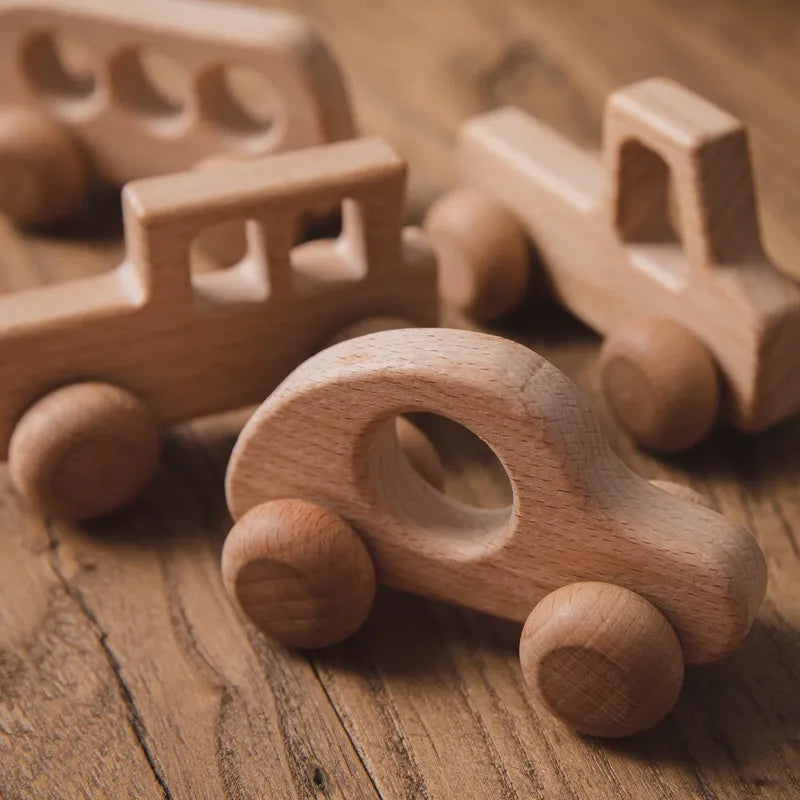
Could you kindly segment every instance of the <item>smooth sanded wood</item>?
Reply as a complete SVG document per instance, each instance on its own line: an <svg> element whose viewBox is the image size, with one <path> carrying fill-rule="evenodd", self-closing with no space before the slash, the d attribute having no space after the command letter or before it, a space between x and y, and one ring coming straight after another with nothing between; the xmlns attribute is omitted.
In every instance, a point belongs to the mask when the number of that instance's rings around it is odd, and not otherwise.
<svg viewBox="0 0 800 800"><path fill-rule="evenodd" d="M613 747L570 736L527 701L516 664L520 626L410 596L380 591L368 624L344 647L313 657L314 669L357 749L334 759L350 768L360 758L385 798L624 798L634 800L793 798L800 792L800 753L796 746L800 704L796 683L800 621L800 564L795 531L800 529L800 428L794 423L746 442L728 434L716 436L692 458L661 462L634 451L603 412L604 428L626 461L644 475L690 482L733 520L754 530L767 553L771 578L767 601L750 636L735 657L690 674L677 710L655 732ZM597 146L602 100L616 87L649 74L668 74L736 113L751 129L767 244L789 270L797 247L800 153L795 146L800 108L795 76L800 65L790 32L799 22L796 6L783 0L763 7L710 0L703 4L640 2L558 4L507 2L368 4L355 0L328 3L281 0L268 4L306 13L328 38L352 81L356 105L366 130L383 131L413 163L411 213L419 220L425 204L455 182L451 140L461 119L496 103L518 104L584 145ZM219 482L230 445L243 417L192 427L179 430L166 455L170 471L197 511L178 509L174 520L143 507L141 537L122 549L63 526L52 532L63 555L93 566L78 573L80 581L92 576L96 608L109 610L101 622L113 625L119 660L137 677L137 708L149 699L148 682L169 679L173 698L193 696L185 685L172 679L180 646L152 649L172 629L167 617L150 613L150 603L211 555L207 575L218 574L217 553L227 527ZM121 246L107 231L22 240L0 221L0 274L4 291L112 267L119 261ZM152 751L171 765L172 797L207 792L203 769L223 750L223 740L181 740L188 726L173 723L190 705L147 703L146 726ZM331 762L314 733L320 726L291 727L312 685L294 678L308 663L305 658L285 660L269 681L284 711L267 717L241 755L243 764L273 737L299 756L289 763L328 768ZM451 426L434 424L425 429L445 447L449 489L473 504L503 502L507 488L482 449ZM598 344L592 335L562 318L545 315L533 322L515 321L512 331L550 358L585 390L596 390L591 375ZM24 730L14 744L38 759L52 796L75 797L61 761L50 757L53 738ZM215 619L205 619L204 569L198 569L194 589L157 606L187 615L196 637L213 640ZM25 777L4 768L0 772L3 796L31 796ZM261 778L246 775L230 784L229 797L265 796ZM52 730L60 717L42 694L29 694L43 730ZM298 794L289 771L272 772L279 797ZM3 519L3 532L38 529L27 518ZM196 771L202 778L187 790L175 777ZM124 793L135 781L99 784ZM69 746L91 763L79 740L70 739ZM126 572L121 570L136 547L142 551ZM348 782L344 796L366 796ZM149 577L170 572L169 583ZM228 664L242 657L232 646Z"/></svg>
<svg viewBox="0 0 800 800"><path fill-rule="evenodd" d="M591 580L621 585L649 599L664 614L678 633L688 664L704 664L729 654L742 642L761 603L766 580L763 556L750 534L715 513L672 497L631 472L611 453L583 396L554 366L523 345L476 332L432 329L409 329L362 336L323 350L296 369L252 415L237 441L226 474L226 497L236 521L270 499L298 498L316 503L340 515L366 539L380 581L397 589L445 600L522 622L546 593L572 583ZM460 423L484 440L504 466L513 490L512 505L484 512L454 502L422 480L400 455L394 417L408 411L432 412Z"/></svg>
<svg viewBox="0 0 800 800"><path fill-rule="evenodd" d="M52 387L77 382L89 374L133 392L162 424L259 402L293 368L347 325L374 314L399 315L419 324L436 323L435 262L423 237L414 231L403 232L406 165L386 143L376 138L349 141L222 167L153 178L126 185L123 195L127 256L115 271L100 276L0 296L0 355L5 385L0 402L0 451L7 448L14 426L23 413ZM233 268L191 277L190 248L196 237L219 222L231 219L248 220L248 257ZM319 240L293 248L291 222L318 205L342 204L344 221L340 240Z"/></svg>
<svg viewBox="0 0 800 800"><path fill-rule="evenodd" d="M0 115L4 106L32 108L57 123L77 141L87 157L87 167L104 180L116 183L189 168L205 157L218 154L259 155L350 138L354 135L354 124L342 75L323 41L305 21L295 15L243 5L233 8L217 2L137 0L134 4L110 4L93 0L33 0L4 0L0 5ZM231 68L252 70L259 75L261 101L269 100L269 114L259 122L238 101L230 76ZM170 93L153 83L147 63L156 54L173 73Z"/></svg>
<svg viewBox="0 0 800 800"><path fill-rule="evenodd" d="M736 427L749 432L762 430L800 412L800 383L795 369L795 341L800 330L800 289L770 262L761 244L746 128L735 117L671 80L653 77L618 89L608 97L604 111L602 161L518 108L506 107L470 118L460 129L457 148L463 182L497 202L526 228L557 301L602 334L613 337L621 326L631 326L644 316L665 318L684 327L712 354L730 396L724 414ZM645 431L639 441L657 451L669 451L652 431ZM620 393L613 390L608 398L624 423L626 411L615 402ZM458 205L465 215L474 215L474 207L462 197ZM695 432L695 409L688 409L688 431ZM708 393L703 383L692 388L694 394ZM682 409L676 407L674 425L682 422ZM516 244L516 230L501 234ZM467 271L484 270L480 258ZM452 228L478 227L467 220ZM498 231L486 229L480 233L497 237ZM441 223L432 225L442 239Z"/></svg>

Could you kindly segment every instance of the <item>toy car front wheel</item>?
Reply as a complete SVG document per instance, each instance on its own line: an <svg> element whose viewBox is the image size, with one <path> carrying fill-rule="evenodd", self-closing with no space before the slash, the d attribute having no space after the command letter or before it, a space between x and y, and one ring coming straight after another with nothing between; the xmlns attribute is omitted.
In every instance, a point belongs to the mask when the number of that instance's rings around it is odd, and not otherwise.
<svg viewBox="0 0 800 800"><path fill-rule="evenodd" d="M288 646L306 648L315 648L336 644L354 633L368 616L375 594L375 575L371 558L364 544L349 524L339 516L310 502L297 499L282 499L267 502L252 509L239 520L227 537L222 554L222 575L227 592L251 621L267 635Z"/></svg>
<svg viewBox="0 0 800 800"><path fill-rule="evenodd" d="M714 359L705 344L682 325L661 317L641 317L613 332L605 341L600 358L600 369L603 392L610 407L621 426L629 432L640 446L657 453L676 453L695 445L707 435L717 417L720 399L719 377Z"/></svg>
<svg viewBox="0 0 800 800"><path fill-rule="evenodd" d="M81 383L66 386L45 396L27 410L13 432L9 447L9 468L12 479L19 492L34 505L55 516L72 520L95 518L119 509L137 496L153 474L158 460L160 438L156 421L146 406L128 391L106 383Z"/></svg>
<svg viewBox="0 0 800 800"><path fill-rule="evenodd" d="M475 189L460 189L445 195L434 204L426 216L424 227L430 238L438 260L440 293L445 302L473 318L487 320L498 317L510 311L518 304L525 292L529 277L529 259L526 235L516 218L498 203Z"/></svg>
<svg viewBox="0 0 800 800"><path fill-rule="evenodd" d="M588 582L568 585L548 594L530 614L523 629L520 645L521 666L527 685L556 717L582 733L606 737L622 737L648 729L662 719L674 705L682 687L684 667L683 652L675 632L666 619L655 607L635 592L607 583Z"/></svg>

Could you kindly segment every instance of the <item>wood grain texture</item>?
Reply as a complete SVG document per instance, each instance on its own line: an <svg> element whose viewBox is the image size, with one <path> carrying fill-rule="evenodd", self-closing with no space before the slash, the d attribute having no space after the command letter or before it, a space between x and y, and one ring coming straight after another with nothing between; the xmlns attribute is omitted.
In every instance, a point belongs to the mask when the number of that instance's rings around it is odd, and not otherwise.
<svg viewBox="0 0 800 800"><path fill-rule="evenodd" d="M770 580L766 604L742 648L730 659L690 673L675 712L653 732L615 746L573 736L538 712L525 695L516 661L520 626L403 594L380 592L366 626L345 644L307 659L287 654L239 632L224 640L222 684L246 686L246 712L233 714L237 734L228 740L200 734L191 711L199 669L194 640L211 646L225 630L216 623L226 600L218 580L218 553L228 525L220 489L225 462L243 414L182 427L167 441L166 467L135 517L81 531L65 525L49 528L70 587L80 586L96 615L96 627L78 616L78 673L114 683L95 640L113 642L137 724L173 798L327 796L405 798L616 798L643 800L787 798L800 794L800 698L797 691L800 631L800 426L794 421L755 439L716 433L689 457L660 462L634 451L598 402L606 433L626 462L647 477L689 482L730 518L754 530L767 555ZM602 101L618 85L656 73L674 77L742 118L751 130L767 248L786 269L798 272L800 92L797 85L800 12L790 0L738 5L725 0L570 3L480 0L393 4L283 0L267 4L305 13L325 35L350 78L359 119L366 130L384 134L411 160L412 217L419 220L427 203L456 182L451 140L463 117L509 102L539 116L584 146L598 146ZM25 725L0 731L0 793L5 798L79 796L95 774L99 795L164 796L135 737L123 702L104 701L101 719L70 689L57 704L49 681L33 676L26 698ZM119 211L99 205L96 219L74 233L22 238L0 220L0 284L5 291L111 268L120 262ZM596 337L560 314L542 310L535 319L514 317L503 330L532 345L596 397ZM446 461L448 491L472 503L497 506L507 501L507 483L486 452L452 424L421 420ZM6 549L23 534L43 546L40 521L15 509L3 481L2 572L20 579L20 548ZM94 741L106 743L105 771L91 769L103 756L60 732L61 715L108 723ZM48 620L15 617L1 628L24 657L16 632L28 631L49 650ZM47 592L3 579L1 609L24 597L26 609ZM149 688L159 681L181 702L163 703ZM214 765L225 761L228 784L221 789ZM56 675L68 675L68 661L57 661ZM31 763L38 764L38 784L31 785ZM268 768L257 763L266 751Z"/></svg>

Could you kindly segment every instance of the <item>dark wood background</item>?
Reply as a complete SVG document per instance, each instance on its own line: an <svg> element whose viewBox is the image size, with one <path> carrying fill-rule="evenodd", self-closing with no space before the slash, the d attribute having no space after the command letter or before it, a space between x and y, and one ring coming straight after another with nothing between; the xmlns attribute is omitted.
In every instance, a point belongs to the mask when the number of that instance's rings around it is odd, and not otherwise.
<svg viewBox="0 0 800 800"><path fill-rule="evenodd" d="M523 689L516 653L519 626L412 597L381 591L369 623L349 643L308 656L277 648L239 622L222 591L218 569L219 549L229 525L222 493L223 468L244 412L182 426L169 436L161 470L151 491L135 507L104 522L78 528L44 520L21 505L0 469L0 792L2 798L431 798L792 798L800 796L800 424L793 422L752 440L725 431L680 460L656 461L637 454L616 430L594 394L598 410L620 455L645 476L685 480L707 494L721 511L752 528L768 555L770 585L767 600L745 646L726 662L691 672L675 712L650 733L616 744L578 737L539 712ZM454 181L450 142L460 120L473 113L505 102L521 105L587 147L597 147L603 98L619 84L657 73L674 77L742 117L750 125L767 246L784 268L800 278L800 54L800 6L790 0L638 0L534 0L455 0L392 2L285 0L277 5L304 13L321 29L348 74L361 127L386 136L411 162L410 218L419 219L428 202ZM114 222L44 237L24 236L0 223L0 290L7 291L111 267L122 251ZM582 387L594 393L596 338L563 314L526 309L503 329L553 359ZM495 463L467 437L443 423L429 426L449 466L448 490L479 504L500 503L506 490Z"/></svg>

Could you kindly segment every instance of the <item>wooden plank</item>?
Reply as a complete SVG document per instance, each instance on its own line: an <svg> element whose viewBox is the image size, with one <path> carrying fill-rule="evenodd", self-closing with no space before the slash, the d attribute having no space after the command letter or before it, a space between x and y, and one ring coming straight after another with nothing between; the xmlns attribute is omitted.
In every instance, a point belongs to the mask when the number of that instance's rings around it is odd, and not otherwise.
<svg viewBox="0 0 800 800"><path fill-rule="evenodd" d="M27 798L71 798L114 795L121 789L131 798L167 797L166 789L153 765L116 662L99 627L57 569L55 545L42 521L21 511L5 474L0 480L0 583L3 592L0 604L0 795L8 800Z"/></svg>
<svg viewBox="0 0 800 800"><path fill-rule="evenodd" d="M229 526L221 489L224 463L234 435L242 421L241 415L184 429L170 441L163 468L148 496L129 512L82 530L61 523L53 527L60 571L101 630L137 713L156 770L173 797L257 798L290 796L295 797L369 798L377 795L306 656L277 648L241 624L225 595L218 568L221 537Z"/></svg>

